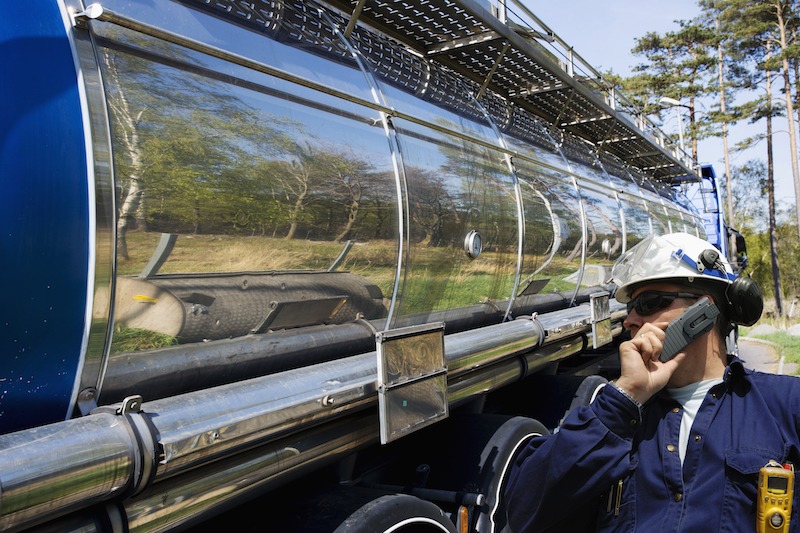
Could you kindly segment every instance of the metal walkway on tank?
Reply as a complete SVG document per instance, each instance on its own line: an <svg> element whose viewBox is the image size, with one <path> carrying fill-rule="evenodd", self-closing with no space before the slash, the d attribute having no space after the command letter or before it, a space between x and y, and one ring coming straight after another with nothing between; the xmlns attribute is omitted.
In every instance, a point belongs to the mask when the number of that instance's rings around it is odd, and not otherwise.
<svg viewBox="0 0 800 533"><path fill-rule="evenodd" d="M428 60L437 62L473 81L481 87L479 97L487 90L529 111L556 128L567 131L591 143L599 151L605 151L661 182L698 181L699 169L689 156L577 54L560 38L517 0L499 0L495 2L468 0L322 0L327 4L335 7L350 18L350 29L359 21L378 29L409 47Z"/></svg>

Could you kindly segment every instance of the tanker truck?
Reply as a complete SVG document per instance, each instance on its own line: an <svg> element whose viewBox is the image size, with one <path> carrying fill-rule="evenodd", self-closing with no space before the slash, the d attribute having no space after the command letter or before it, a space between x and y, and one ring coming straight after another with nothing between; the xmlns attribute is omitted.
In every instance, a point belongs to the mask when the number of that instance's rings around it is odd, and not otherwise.
<svg viewBox="0 0 800 533"><path fill-rule="evenodd" d="M0 201L5 296L0 319L0 529L7 531L392 531L504 531L502 488L510 461L528 438L556 430L566 411L582 403L617 370L625 307L614 299L609 266L647 235L681 231L708 238L739 267L745 258L743 240L724 223L713 168L699 165L528 9L516 0L100 0L33 0L7 3L0 24L3 105Z"/></svg>

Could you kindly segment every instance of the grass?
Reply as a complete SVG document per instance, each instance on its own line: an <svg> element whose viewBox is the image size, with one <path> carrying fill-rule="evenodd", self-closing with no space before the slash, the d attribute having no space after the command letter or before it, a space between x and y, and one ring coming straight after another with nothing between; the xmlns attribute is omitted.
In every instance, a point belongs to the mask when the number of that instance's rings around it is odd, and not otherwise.
<svg viewBox="0 0 800 533"><path fill-rule="evenodd" d="M147 330L116 325L111 349L111 353L117 353L133 351L153 349L177 344L177 339L171 336Z"/></svg>

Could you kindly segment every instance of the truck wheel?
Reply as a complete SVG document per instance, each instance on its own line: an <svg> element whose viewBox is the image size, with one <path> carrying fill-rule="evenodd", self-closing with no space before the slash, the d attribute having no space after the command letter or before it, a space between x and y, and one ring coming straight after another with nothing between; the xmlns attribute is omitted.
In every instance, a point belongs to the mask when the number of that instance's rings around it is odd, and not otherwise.
<svg viewBox="0 0 800 533"><path fill-rule="evenodd" d="M597 375L591 375L582 379L574 394L572 401L569 407L562 416L561 421L573 410L578 407L588 405L592 402L599 392L608 382L607 378Z"/></svg>
<svg viewBox="0 0 800 533"><path fill-rule="evenodd" d="M350 515L333 533L432 533L437 532L456 533L455 526L439 507L432 503L410 495L400 494L392 494L379 497L369 502Z"/></svg>
<svg viewBox="0 0 800 533"><path fill-rule="evenodd" d="M509 471L514 460L520 451L532 438L549 434L547 428L536 420L524 417L514 417L509 419L496 430L491 438L486 444L481 454L481 464L478 482L480 487L480 492L485 495L485 500L482 506L477 510L475 520L475 531L481 533L494 533L506 530L506 512L503 494Z"/></svg>
<svg viewBox="0 0 800 533"><path fill-rule="evenodd" d="M552 433L559 427L568 413L579 406L589 404L601 386L608 382L605 378L599 375L581 376L551 375L533 375L505 393L501 391L490 407L493 411L531 418L540 421Z"/></svg>

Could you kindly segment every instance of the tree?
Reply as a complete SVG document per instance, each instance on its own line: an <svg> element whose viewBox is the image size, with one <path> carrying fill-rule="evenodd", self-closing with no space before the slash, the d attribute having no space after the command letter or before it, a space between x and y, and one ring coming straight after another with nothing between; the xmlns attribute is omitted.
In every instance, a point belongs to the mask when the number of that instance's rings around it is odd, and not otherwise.
<svg viewBox="0 0 800 533"><path fill-rule="evenodd" d="M790 41L791 30L788 25L794 14L794 2L781 0L769 0L765 3L774 16L773 22L777 31L778 42L781 52L781 68L784 84L786 111L790 139L791 159L795 192L795 197L798 229L800 233L800 167L798 163L796 122L795 118L790 79L790 58L797 53Z"/></svg>
<svg viewBox="0 0 800 533"><path fill-rule="evenodd" d="M726 218L732 222L734 218L733 203L734 195L729 143L729 126L733 126L741 116L737 111L736 107L730 105L736 89L749 85L749 72L740 62L742 55L739 50L730 18L725 16L724 6L717 0L700 0L700 6L704 9L700 19L713 24L716 38L716 55L718 100L716 109L709 113L707 118L710 124L716 123L720 125L719 133L723 142L723 153L727 193Z"/></svg>
<svg viewBox="0 0 800 533"><path fill-rule="evenodd" d="M773 118L779 116L783 110L782 106L775 105L773 91L773 71L780 67L773 51L779 49L781 38L776 39L776 23L778 23L774 4L770 1L744 5L738 0L719 0L715 3L720 9L719 13L736 44L734 56L737 60L753 64L753 74L750 78L751 87L762 87L765 93L754 101L748 102L743 106L744 112L751 117L750 123L754 123L763 119L766 126L766 134L747 140L742 144L749 146L762 139L766 139L767 163L766 168L749 165L750 172L762 173L763 190L767 193L768 235L773 288L777 314L782 315L782 289L775 208L773 137ZM790 143L794 138L794 121L789 111ZM796 153L792 153L792 170L796 172ZM784 76L784 90L789 91L790 87L786 85L788 77Z"/></svg>
<svg viewBox="0 0 800 533"><path fill-rule="evenodd" d="M762 119L766 122L766 132L763 137L766 141L767 161L765 169L755 163L750 161L744 174L757 174L765 177L760 178L763 185L759 187L760 191L766 190L768 201L767 209L768 221L768 236L772 275L773 291L775 297L776 313L779 317L783 314L781 274L778 257L778 242L775 197L774 171L773 130L772 123L773 117L780 115L782 111L781 106L776 107L773 102L772 89L772 73L766 68L764 79L764 97L749 103L751 122L756 122ZM747 147L751 146L760 139L746 139L742 144ZM767 51L764 63L768 64L770 57L770 47L767 43Z"/></svg>
<svg viewBox="0 0 800 533"><path fill-rule="evenodd" d="M689 116L689 129L692 156L695 161L698 157L698 141L702 134L697 114L698 100L709 92L704 79L716 61L710 51L716 43L716 36L713 30L693 21L678 21L680 28L674 32L668 32L663 35L651 32L636 40L636 44L632 51L636 55L644 56L647 61L637 66L635 70L644 75L634 81L644 83L644 90L650 94L652 100L658 100L662 97L668 97L680 101L686 99Z"/></svg>
<svg viewBox="0 0 800 533"><path fill-rule="evenodd" d="M792 41L792 25L796 20L796 7L794 1L780 0L719 0L718 4L727 18L737 22L736 29L739 39L754 38L759 39L765 49L770 51L765 56L763 69L768 70L779 68L783 82L784 99L790 145L790 155L795 195L797 227L800 233L800 166L798 162L797 127L792 96L792 85L790 81L790 61L797 56L797 48Z"/></svg>

